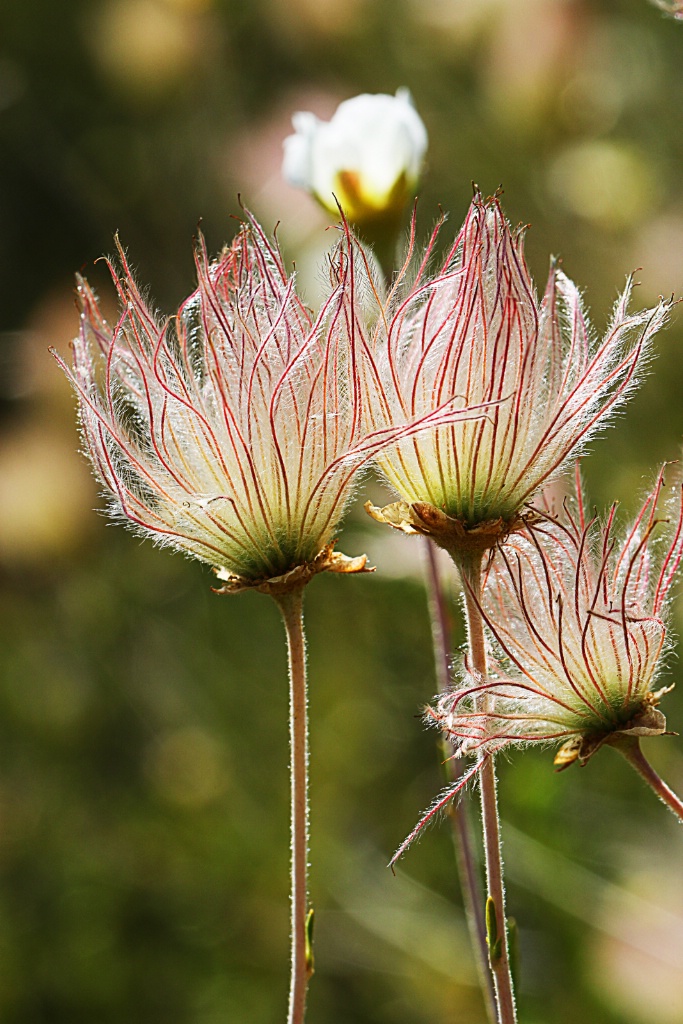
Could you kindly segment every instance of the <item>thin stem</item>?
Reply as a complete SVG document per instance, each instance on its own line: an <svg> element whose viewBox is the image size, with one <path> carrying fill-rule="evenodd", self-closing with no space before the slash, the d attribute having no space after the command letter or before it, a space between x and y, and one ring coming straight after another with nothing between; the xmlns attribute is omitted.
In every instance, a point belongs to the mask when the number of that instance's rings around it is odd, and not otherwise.
<svg viewBox="0 0 683 1024"><path fill-rule="evenodd" d="M468 805L462 798L451 805L450 813L452 832L458 875L460 880L464 909L481 990L485 1005L488 1019L492 1024L496 1023L496 1006L492 975L489 967L485 923L482 914L476 911L484 904L480 878L476 868ZM446 693L450 686L450 659L452 647L448 614L440 576L435 545L426 537L424 541L427 564L427 591L431 622L436 674L440 693ZM463 760L454 758L444 739L441 744L446 774L454 784L463 773Z"/></svg>
<svg viewBox="0 0 683 1024"><path fill-rule="evenodd" d="M494 980L499 1024L516 1024L515 1002L509 962L507 926L497 798L497 784L493 755L484 755L480 772L480 789L488 895L487 904L487 932L489 940L489 960ZM469 560L460 562L459 567L463 578L467 620L470 664L470 669L482 678L486 678L487 672L486 648L482 616L480 608L481 594L481 557L477 556ZM488 697L482 699L485 711Z"/></svg>
<svg viewBox="0 0 683 1024"><path fill-rule="evenodd" d="M290 715L289 719L290 745L291 814L291 973L288 1018L288 1024L304 1024L306 1000L308 982L313 972L313 963L308 934L308 855L309 833L308 766L308 722L305 636L303 626L303 587L275 597L281 611L287 635L290 691Z"/></svg>
<svg viewBox="0 0 683 1024"><path fill-rule="evenodd" d="M648 784L664 804L683 822L683 802L671 788L664 782L645 757L640 747L639 739L635 737L620 737L618 741L611 744L620 752Z"/></svg>

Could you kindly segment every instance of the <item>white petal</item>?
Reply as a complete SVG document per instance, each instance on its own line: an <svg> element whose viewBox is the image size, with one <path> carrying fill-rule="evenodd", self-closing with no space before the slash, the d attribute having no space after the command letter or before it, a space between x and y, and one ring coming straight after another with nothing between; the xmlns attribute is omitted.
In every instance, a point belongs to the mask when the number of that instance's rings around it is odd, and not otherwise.
<svg viewBox="0 0 683 1024"><path fill-rule="evenodd" d="M320 125L325 124L317 116L309 112L296 112L292 118L292 124L297 134L302 136L308 140L313 138Z"/></svg>
<svg viewBox="0 0 683 1024"><path fill-rule="evenodd" d="M286 138L283 143L284 150L282 168L282 174L287 183L297 188L311 190L311 148L309 140L300 135L296 134Z"/></svg>

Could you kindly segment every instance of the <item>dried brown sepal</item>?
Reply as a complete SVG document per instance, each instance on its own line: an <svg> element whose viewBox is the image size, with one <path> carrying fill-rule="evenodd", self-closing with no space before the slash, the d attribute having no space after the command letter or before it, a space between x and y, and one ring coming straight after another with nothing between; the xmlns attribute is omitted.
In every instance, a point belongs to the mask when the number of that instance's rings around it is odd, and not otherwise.
<svg viewBox="0 0 683 1024"><path fill-rule="evenodd" d="M426 502L411 503L399 501L380 508L367 501L364 508L373 519L408 534L417 534L429 537L438 545L446 550L457 560L467 555L481 554L493 548L510 534L537 521L540 517L530 509L510 520L498 519L485 521L472 527Z"/></svg>
<svg viewBox="0 0 683 1024"><path fill-rule="evenodd" d="M553 762L558 772L562 771L578 761L581 766L585 766L590 758L606 743L612 734L593 735L574 737L563 745L556 755Z"/></svg>
<svg viewBox="0 0 683 1024"><path fill-rule="evenodd" d="M419 521L412 515L412 507L408 502L398 501L380 508L367 501L364 506L365 510L369 516L379 522L390 526L407 534L418 534L426 532L419 528Z"/></svg>
<svg viewBox="0 0 683 1024"><path fill-rule="evenodd" d="M365 554L353 557L334 551L334 541L324 548L312 561L295 567L285 574L267 579L252 580L231 574L226 569L213 568L214 573L224 584L221 588L212 588L216 594L235 594L247 590L254 590L274 596L280 595L305 586L316 575L325 571L336 573L367 573L375 571L374 567L367 565L367 558Z"/></svg>

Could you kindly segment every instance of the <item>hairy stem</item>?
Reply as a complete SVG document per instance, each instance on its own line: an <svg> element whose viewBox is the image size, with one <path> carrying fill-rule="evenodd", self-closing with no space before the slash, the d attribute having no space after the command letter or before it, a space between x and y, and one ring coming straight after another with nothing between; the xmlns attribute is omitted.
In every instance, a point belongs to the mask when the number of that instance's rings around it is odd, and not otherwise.
<svg viewBox="0 0 683 1024"><path fill-rule="evenodd" d="M516 1012L509 960L507 925L497 797L497 784L493 755L484 755L480 774L480 788L488 896L486 909L489 958L495 989L499 1024L516 1024ZM470 669L478 676L485 680L487 673L486 649L482 615L480 610L482 557L476 556L469 560L460 562L459 567L463 577L468 633ZM488 697L481 700L485 711Z"/></svg>
<svg viewBox="0 0 683 1024"><path fill-rule="evenodd" d="M477 911L483 904L483 895L475 861L468 804L462 799L451 805L450 815L457 868L463 897L463 903L482 995L484 1000L488 1019L492 1024L496 1023L496 1007L492 975L488 965L488 955L484 917ZM446 693L450 686L450 657L452 647L448 614L439 570L435 545L426 537L424 543L427 562L427 586L436 673L440 693ZM454 784L463 772L463 760L452 758L452 753L444 739L441 745L445 768L449 780Z"/></svg>
<svg viewBox="0 0 683 1024"><path fill-rule="evenodd" d="M639 739L635 737L621 737L611 744L619 751L641 776L665 805L683 822L683 800L664 782L645 757L640 747Z"/></svg>
<svg viewBox="0 0 683 1024"><path fill-rule="evenodd" d="M304 1024L308 982L314 970L309 938L308 873L309 818L308 783L308 719L305 639L303 625L303 588L298 588L276 598L282 615L287 635L290 695L290 718L291 842L291 972L288 1017L288 1024Z"/></svg>

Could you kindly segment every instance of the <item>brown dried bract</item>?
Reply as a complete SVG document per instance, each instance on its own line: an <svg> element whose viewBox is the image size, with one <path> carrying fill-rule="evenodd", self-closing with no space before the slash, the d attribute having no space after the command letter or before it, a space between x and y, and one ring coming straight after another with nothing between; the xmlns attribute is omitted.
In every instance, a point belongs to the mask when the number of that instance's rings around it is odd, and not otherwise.
<svg viewBox="0 0 683 1024"><path fill-rule="evenodd" d="M429 537L438 545L446 550L458 561L464 556L483 553L493 548L510 534L531 524L539 518L533 511L529 510L511 520L498 519L485 521L472 527L426 502L409 503L404 501L399 501L380 508L367 501L364 508L373 519L408 534L417 534Z"/></svg>

